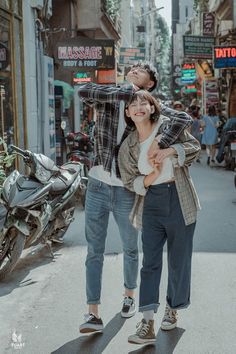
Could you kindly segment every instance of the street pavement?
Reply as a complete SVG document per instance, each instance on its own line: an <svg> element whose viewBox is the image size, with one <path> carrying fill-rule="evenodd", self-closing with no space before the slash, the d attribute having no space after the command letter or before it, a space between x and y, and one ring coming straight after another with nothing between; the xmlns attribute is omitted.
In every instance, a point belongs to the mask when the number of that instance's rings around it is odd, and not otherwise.
<svg viewBox="0 0 236 354"><path fill-rule="evenodd" d="M104 334L85 335L79 334L79 325L83 320L83 316L86 311L85 300L85 271L86 243L84 235L84 212L79 208L76 213L76 219L67 232L64 245L55 247L55 260L51 258L45 247L39 246L25 251L15 270L5 283L0 283L0 354L18 353L25 354L128 354L154 353L161 354L236 354L236 348L236 315L236 202L236 190L233 183L234 173L216 165L209 168L206 164L206 157L203 152L201 164L194 163L190 170L200 198L202 209L199 213L194 242L191 301L191 305L188 309L179 311L178 327L169 333L164 332L159 329L165 306L165 293L167 282L166 251L164 255L164 263L160 299L161 304L155 319L157 338L155 346L138 346L127 342L128 335L134 333L136 324L142 317L138 312L132 319L122 319L119 313L122 305L123 286L121 245L117 228L111 216L109 227L104 265L101 312L105 327ZM141 244L139 241L141 263Z"/></svg>

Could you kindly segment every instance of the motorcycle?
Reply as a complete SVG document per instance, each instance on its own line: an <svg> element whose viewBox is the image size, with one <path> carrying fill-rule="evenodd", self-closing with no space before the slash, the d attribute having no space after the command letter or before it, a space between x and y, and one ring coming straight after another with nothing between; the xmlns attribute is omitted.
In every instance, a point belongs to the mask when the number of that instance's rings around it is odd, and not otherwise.
<svg viewBox="0 0 236 354"><path fill-rule="evenodd" d="M29 167L30 173L26 175L20 174L16 169L6 178L4 182L0 201L7 211L5 214L3 209L1 220L2 228L0 234L0 280L4 279L14 268L21 255L23 249L41 243L47 245L52 256L53 254L51 246L52 242L58 242L62 243L62 238L65 234L70 224L74 219L75 204L76 194L78 190L86 188L87 179L82 176L82 165L79 163L66 163L59 168L51 159L44 155L31 152L27 150L23 150L13 145L9 147L10 152L20 155L23 159L24 163Z"/></svg>
<svg viewBox="0 0 236 354"><path fill-rule="evenodd" d="M84 133L80 132L75 132L77 133L69 133L66 138L67 138L67 147L68 145L70 151L67 155L67 160L69 161L73 161L82 163L84 167L84 176L88 178L88 173L91 167L92 167L93 155L94 144L93 141L90 137L90 136Z"/></svg>
<svg viewBox="0 0 236 354"><path fill-rule="evenodd" d="M220 164L224 159L226 169L234 170L236 166L236 118L229 118L225 124L224 126L219 144L219 149L216 158L216 159Z"/></svg>

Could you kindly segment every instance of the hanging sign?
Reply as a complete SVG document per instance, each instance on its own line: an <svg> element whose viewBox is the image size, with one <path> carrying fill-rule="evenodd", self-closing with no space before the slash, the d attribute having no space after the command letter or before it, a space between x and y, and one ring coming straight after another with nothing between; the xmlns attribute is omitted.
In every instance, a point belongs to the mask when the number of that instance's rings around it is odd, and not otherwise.
<svg viewBox="0 0 236 354"><path fill-rule="evenodd" d="M65 69L71 70L75 71L75 69L93 70L94 71L100 69L114 69L115 67L114 40L97 40L88 38L80 37L76 37L63 42L58 43L55 55L57 63L61 64Z"/></svg>
<svg viewBox="0 0 236 354"><path fill-rule="evenodd" d="M229 68L235 68L236 66L236 46L215 46L214 49L214 68L220 69Z"/></svg>

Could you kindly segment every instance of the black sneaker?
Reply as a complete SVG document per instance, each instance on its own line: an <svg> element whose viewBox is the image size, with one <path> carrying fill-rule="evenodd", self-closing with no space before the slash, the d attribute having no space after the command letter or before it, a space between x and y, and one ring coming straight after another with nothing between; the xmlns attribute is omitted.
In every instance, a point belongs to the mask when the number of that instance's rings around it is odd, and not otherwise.
<svg viewBox="0 0 236 354"><path fill-rule="evenodd" d="M210 157L208 157L207 160L207 165L211 164L210 163Z"/></svg>
<svg viewBox="0 0 236 354"><path fill-rule="evenodd" d="M134 315L136 311L135 302L134 298L127 296L126 295L123 302L123 306L121 312L121 316L125 318L131 318L129 317L135 316Z"/></svg>
<svg viewBox="0 0 236 354"><path fill-rule="evenodd" d="M80 333L85 333L98 332L102 332L104 328L103 323L101 319L102 318L98 318L92 314L87 314L89 315L85 315L85 322L81 325L80 326L79 331L80 329Z"/></svg>

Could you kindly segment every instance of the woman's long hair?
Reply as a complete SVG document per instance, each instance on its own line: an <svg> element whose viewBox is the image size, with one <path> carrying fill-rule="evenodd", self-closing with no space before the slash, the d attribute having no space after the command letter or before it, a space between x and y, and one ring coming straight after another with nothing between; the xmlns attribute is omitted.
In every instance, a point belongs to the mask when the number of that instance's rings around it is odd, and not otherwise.
<svg viewBox="0 0 236 354"><path fill-rule="evenodd" d="M210 106L209 105L208 111L208 115L211 116L216 116L216 109L214 105Z"/></svg>
<svg viewBox="0 0 236 354"><path fill-rule="evenodd" d="M150 118L153 122L157 121L160 115L160 109L158 101L147 91L143 90L138 90L140 91L135 92L133 96L131 101L128 104L127 103L125 108L127 109L132 102L136 101L138 97L146 100L150 103L151 106L154 106L154 111L151 115ZM135 124L131 118L126 115L126 111L125 114L125 120L128 126L134 127L135 125Z"/></svg>

